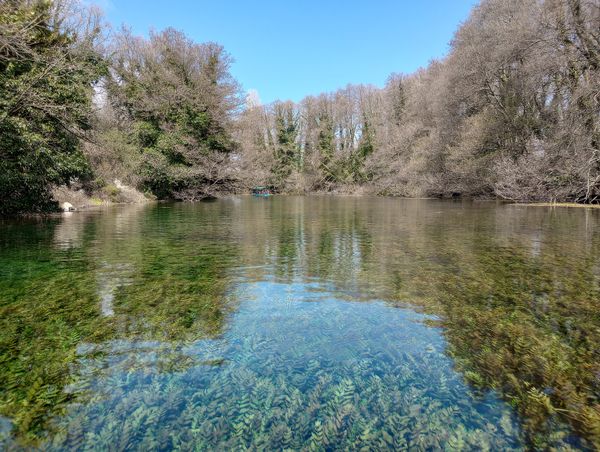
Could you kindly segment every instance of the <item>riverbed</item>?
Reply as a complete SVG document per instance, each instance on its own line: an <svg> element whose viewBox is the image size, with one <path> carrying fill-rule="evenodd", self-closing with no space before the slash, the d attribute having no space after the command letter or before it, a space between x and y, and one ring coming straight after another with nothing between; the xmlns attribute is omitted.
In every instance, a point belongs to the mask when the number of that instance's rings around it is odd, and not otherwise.
<svg viewBox="0 0 600 452"><path fill-rule="evenodd" d="M125 205L42 218L6 220L0 224L0 447L34 446L47 449L226 450L237 448L334 450L463 449L594 448L600 446L600 211L511 205L489 202L322 196L238 197L208 202Z"/></svg>

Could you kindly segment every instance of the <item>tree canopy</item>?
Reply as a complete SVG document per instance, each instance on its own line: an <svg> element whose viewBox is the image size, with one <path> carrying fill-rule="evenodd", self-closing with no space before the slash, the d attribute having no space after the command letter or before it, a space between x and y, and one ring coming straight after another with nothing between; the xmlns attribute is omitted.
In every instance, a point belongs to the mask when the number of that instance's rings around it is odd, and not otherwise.
<svg viewBox="0 0 600 452"><path fill-rule="evenodd" d="M0 197L0 214L11 212L38 212L53 208L53 202L49 192L50 185L68 184L72 178L80 177L91 171L81 150L80 138L89 125L92 103L93 84L105 71L106 65L94 46L100 31L96 18L88 11L77 10L55 2L10 0L0 3Z"/></svg>
<svg viewBox="0 0 600 452"><path fill-rule="evenodd" d="M335 92L309 96L297 103L280 101L263 106L253 97L243 106L240 86L230 73L232 59L219 43L197 43L173 28L151 33L148 39L135 36L126 29L109 35L95 10L68 0L4 0L0 6L0 213L45 211L56 208L50 191L54 186L77 184L91 191L117 178L162 199L192 200L244 190L255 185L269 185L282 192L357 191L400 196L480 196L522 201L544 200L600 203L600 11L597 0L482 0L456 32L448 56L412 74L391 74L385 86L350 85Z"/></svg>

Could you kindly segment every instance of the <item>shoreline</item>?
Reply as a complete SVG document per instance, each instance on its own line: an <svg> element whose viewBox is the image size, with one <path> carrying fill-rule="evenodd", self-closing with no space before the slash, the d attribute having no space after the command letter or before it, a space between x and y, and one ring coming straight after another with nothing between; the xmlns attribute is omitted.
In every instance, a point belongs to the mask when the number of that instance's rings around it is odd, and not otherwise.
<svg viewBox="0 0 600 452"><path fill-rule="evenodd" d="M560 202L530 202L526 203L520 202L512 202L508 204L515 206L534 207L540 207L553 208L557 207L566 208L581 208L600 209L600 204L584 204L580 203Z"/></svg>
<svg viewBox="0 0 600 452"><path fill-rule="evenodd" d="M468 201L477 202L498 202L509 206L518 207L572 208L577 208L600 209L600 204L586 204L566 202L525 202L511 201L495 198L468 198L409 197L371 194L364 193L360 194L356 193L331 193L319 191L320 192L306 193L301 194L295 193L278 193L273 195L278 196L334 196L356 198L366 197L371 198L390 198L410 200ZM138 191L133 189L136 196L124 201L112 201L108 199L100 199L94 196L86 196L78 202L74 203L75 211L71 212L100 210L113 206L135 205L157 203L168 201L164 200L152 199ZM39 212L21 213L13 215L1 216L2 219L20 217L45 217L59 215L66 212L59 209L58 211L50 212ZM238 196L252 196L252 193L233 193L223 196L218 197L215 199L225 199ZM58 205L67 200L63 196ZM202 202L200 200L191 202Z"/></svg>

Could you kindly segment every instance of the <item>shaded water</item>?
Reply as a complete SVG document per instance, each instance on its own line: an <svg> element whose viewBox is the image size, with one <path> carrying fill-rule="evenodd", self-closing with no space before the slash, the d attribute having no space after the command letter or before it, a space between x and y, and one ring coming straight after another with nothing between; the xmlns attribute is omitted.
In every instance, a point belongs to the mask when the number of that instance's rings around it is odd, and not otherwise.
<svg viewBox="0 0 600 452"><path fill-rule="evenodd" d="M374 198L296 197L240 198L207 203L116 207L42 220L4 221L0 227L0 445L7 449L30 445L51 449L227 449L236 448L279 449L498 449L559 448L592 449L600 445L600 212L586 209L553 209L496 204Z"/></svg>

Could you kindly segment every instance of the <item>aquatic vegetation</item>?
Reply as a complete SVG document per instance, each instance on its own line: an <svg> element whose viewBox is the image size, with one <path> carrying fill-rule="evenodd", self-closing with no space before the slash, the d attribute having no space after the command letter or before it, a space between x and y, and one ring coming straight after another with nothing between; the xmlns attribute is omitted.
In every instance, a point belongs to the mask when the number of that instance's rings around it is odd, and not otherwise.
<svg viewBox="0 0 600 452"><path fill-rule="evenodd" d="M9 222L0 225L0 445L40 446L46 449L117 447L135 449L302 449L307 450L414 449L593 449L599 446L600 354L600 274L596 211L575 209L560 211L485 204L358 198L277 198L265 200L250 198L209 203L123 207L42 221Z"/></svg>
<svg viewBox="0 0 600 452"><path fill-rule="evenodd" d="M341 302L331 298L323 302L326 306L302 301L311 296L300 283L292 287L295 301L290 305L282 300L262 297L282 293L283 285L269 282L239 288L247 298L255 296L257 302L241 307L232 324L232 329L219 339L197 341L184 348L181 352L205 361L183 371L168 373L131 371L131 360L138 361L153 350L143 351L124 344L123 355L113 356L109 367L103 358L88 361L86 371L97 375L94 380L95 403L75 407L61 419L50 447L77 446L109 447L116 444L120 448L163 449L196 447L202 449L260 448L273 449L342 449L416 447L429 448L452 442L474 448L497 446L508 449L518 447L519 428L512 410L490 394L472 394L444 353L444 343L438 331L429 329L419 321L424 317L407 310L389 308L382 302L367 304ZM308 337L304 334L309 325L319 327ZM361 329L365 334L348 333L353 326ZM208 365L218 356L223 357L219 365ZM405 350L395 348L401 340Z"/></svg>
<svg viewBox="0 0 600 452"><path fill-rule="evenodd" d="M487 234L486 225L481 223L482 231L452 227L445 229L438 228L428 233L429 243L415 245L407 241L401 253L410 255L410 263L401 258L389 273L395 293L390 298L417 305L440 317L436 324L442 327L449 344L449 353L455 360L457 369L476 387L495 389L524 416L524 429L532 443L542 447L549 434L556 429L557 418L565 419L595 445L600 444L600 349L600 288L598 274L596 247L589 244L583 249L572 249L573 243L535 240L531 248L522 237L509 238Z"/></svg>
<svg viewBox="0 0 600 452"><path fill-rule="evenodd" d="M600 310L600 286L589 283L596 278L593 260L582 257L548 251L533 260L517 247L502 247L479 244L482 249L470 265L463 265L456 273L447 272L433 284L420 281L422 292L427 294L422 304L440 315L450 346L450 354L455 358L458 368L475 386L496 388L522 413L533 442L540 442L555 427L544 425L558 417L566 418L596 444L600 444Z"/></svg>
<svg viewBox="0 0 600 452"><path fill-rule="evenodd" d="M115 354L110 345L115 339L164 341L159 345L151 346L160 355L160 366L166 370L184 367L185 362L177 351L179 342L219 335L230 307L224 302L223 295L226 288L226 278L219 278L223 263L231 256L229 248L207 248L213 252L184 259L176 246L168 247L149 236L144 236L144 245L155 249L150 260L136 250L142 238L113 250L108 250L108 256L89 256L97 251L84 242L93 238L97 231L83 231L89 225L84 222L71 235L81 233L83 248L73 248L74 241L63 238L64 231L56 231L60 242L44 243L48 248L41 259L37 245L19 247L14 253L3 252L0 261L2 273L0 280L0 389L0 414L10 417L16 431L27 441L35 441L43 433L51 416L63 413L66 405L85 394L88 389L80 387L80 391L64 390L79 385L80 344L89 344L96 356ZM130 266L119 265L122 256L127 256ZM158 253L160 248L174 252L176 256ZM36 229L40 225L30 224L25 226ZM57 224L48 223L50 229Z"/></svg>

